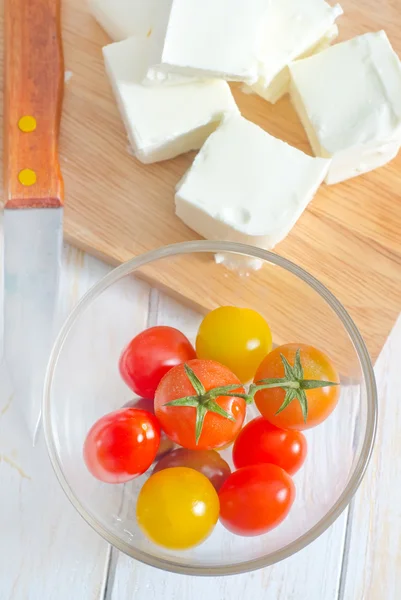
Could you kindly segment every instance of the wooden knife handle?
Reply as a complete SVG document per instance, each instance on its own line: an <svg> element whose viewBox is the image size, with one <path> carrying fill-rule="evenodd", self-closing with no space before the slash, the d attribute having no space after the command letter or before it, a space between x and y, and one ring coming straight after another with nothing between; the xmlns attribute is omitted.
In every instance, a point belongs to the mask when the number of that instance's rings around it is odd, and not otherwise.
<svg viewBox="0 0 401 600"><path fill-rule="evenodd" d="M4 97L4 198L5 208L59 207L63 205L63 184L58 157L58 141L64 81L64 71L60 16L60 0L5 0L5 74Z"/></svg>

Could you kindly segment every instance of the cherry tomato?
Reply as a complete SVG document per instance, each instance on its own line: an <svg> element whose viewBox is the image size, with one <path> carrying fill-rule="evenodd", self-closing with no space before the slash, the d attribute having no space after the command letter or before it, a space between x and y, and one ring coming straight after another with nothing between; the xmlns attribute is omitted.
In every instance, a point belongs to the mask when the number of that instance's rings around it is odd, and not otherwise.
<svg viewBox="0 0 401 600"><path fill-rule="evenodd" d="M233 533L243 536L252 536L264 534L279 525L288 514L295 498L295 487L291 478L285 471L276 465L268 464L260 464L241 468L233 473L226 481L219 492L220 506L220 519L223 525Z"/></svg>
<svg viewBox="0 0 401 600"><path fill-rule="evenodd" d="M163 470L152 475L143 486L139 494L137 504L137 516L138 524L146 535L155 543L168 549L185 549L193 547L206 539L213 529L218 519L219 511L219 498L212 484L204 475L190 468L178 467Z"/></svg>
<svg viewBox="0 0 401 600"><path fill-rule="evenodd" d="M252 310L226 306L217 309L211 312L205 317L200 326L196 342L197 358L214 360L227 366L244 384L253 378L258 367L262 360L272 350L272 336L268 324L260 314Z"/></svg>
<svg viewBox="0 0 401 600"><path fill-rule="evenodd" d="M161 460L158 461L153 470L153 473L169 468L178 467L186 467L194 469L207 477L217 491L219 490L222 485L231 473L231 469L224 459L214 450L190 450L182 448L173 451L164 456Z"/></svg>
<svg viewBox="0 0 401 600"><path fill-rule="evenodd" d="M238 379L227 367L213 361L203 360L193 360L183 365L179 365L167 373L160 383L155 396L155 413L160 423L162 428L173 441L186 448L196 450L211 449L221 447L233 440L243 425L246 409L246 402L242 397L218 395L208 399L206 395L209 390L223 386L232 386L232 393L245 393ZM198 395L187 371L189 367L203 392ZM170 406L172 401L178 402L176 406Z"/></svg>
<svg viewBox="0 0 401 600"><path fill-rule="evenodd" d="M336 406L340 395L339 385L304 390L307 401L307 418L303 413L301 403L295 397L285 409L278 413L286 397L286 391L281 388L266 389L257 392L255 396L255 402L262 415L273 424L284 429L303 430L316 426L325 420L332 412ZM339 383L339 376L329 358L322 352L314 347L302 344L289 344L278 347L268 354L258 369L254 379L256 383L265 379L285 377L285 370L281 354L291 366L295 365L297 350L299 350L300 361L303 369L303 379Z"/></svg>
<svg viewBox="0 0 401 600"><path fill-rule="evenodd" d="M307 452L307 442L305 437L301 432L297 431L284 430L276 427L268 421L262 417L258 417L247 424L240 432L235 442L233 450L233 459L235 467L239 468L262 463L270 463L278 466L285 470L288 474L293 475L301 468L305 460Z"/></svg>
<svg viewBox="0 0 401 600"><path fill-rule="evenodd" d="M196 357L195 351L188 339L179 330L165 326L157 326L145 330L133 339L122 353L119 364L120 373L124 381L135 393L144 398L153 399L158 385L165 374L173 367Z"/></svg>
<svg viewBox="0 0 401 600"><path fill-rule="evenodd" d="M156 457L156 460L160 458L169 452L171 452L176 446L172 440L164 433L166 432L161 431L160 442ZM131 407L148 411L154 415L154 406L152 401L146 399L140 398L141 399L136 399L126 403L123 407Z"/></svg>
<svg viewBox="0 0 401 600"><path fill-rule="evenodd" d="M95 478L107 483L124 483L144 473L152 464L156 456L160 441L160 427L155 416L146 411L132 408L118 410L107 415L98 420L89 431L84 444L84 458L88 469Z"/></svg>

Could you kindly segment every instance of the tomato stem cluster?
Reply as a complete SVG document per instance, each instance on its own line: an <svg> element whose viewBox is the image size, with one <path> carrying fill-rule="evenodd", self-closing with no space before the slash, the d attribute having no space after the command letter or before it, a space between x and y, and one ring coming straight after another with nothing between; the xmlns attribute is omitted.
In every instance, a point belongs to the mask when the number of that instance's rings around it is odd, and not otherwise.
<svg viewBox="0 0 401 600"><path fill-rule="evenodd" d="M216 401L218 397L225 396L243 398L248 404L253 402L257 392L268 389L281 388L286 392L284 401L276 414L281 413L295 398L300 404L305 423L308 416L308 404L306 391L319 388L339 385L335 382L304 379L304 374L300 356L300 349L298 349L295 356L294 366L291 366L286 358L280 354L284 369L285 376L281 378L274 378L266 379L251 384L247 393L238 393L239 385L235 384L214 388L208 391L188 364L184 364L185 372L197 395L184 397L168 402L164 406L183 406L196 408L196 430L195 435L197 444L201 435L205 416L210 411L230 420L236 421L232 415L219 406Z"/></svg>
<svg viewBox="0 0 401 600"><path fill-rule="evenodd" d="M185 372L195 391L196 395L184 397L179 399L168 402L164 406L179 406L192 407L196 408L196 415L195 436L197 445L202 432L204 420L208 411L213 412L223 417L235 422L235 418L229 413L217 404L216 398L222 395L219 390L223 388L215 388L207 392L203 384L188 364L184 364ZM229 391L238 389L238 385L232 385L224 387Z"/></svg>
<svg viewBox="0 0 401 600"><path fill-rule="evenodd" d="M282 388L286 393L285 398L276 415L282 412L295 399L299 401L305 423L306 423L308 415L308 404L306 392L308 390L339 385L335 382L319 380L310 380L304 379L304 374L300 356L300 349L298 349L295 356L294 366L291 366L285 356L281 353L280 355L284 368L285 377L265 379L250 385L248 394L242 396L248 404L253 401L257 392L267 389ZM232 395L229 391L226 395Z"/></svg>

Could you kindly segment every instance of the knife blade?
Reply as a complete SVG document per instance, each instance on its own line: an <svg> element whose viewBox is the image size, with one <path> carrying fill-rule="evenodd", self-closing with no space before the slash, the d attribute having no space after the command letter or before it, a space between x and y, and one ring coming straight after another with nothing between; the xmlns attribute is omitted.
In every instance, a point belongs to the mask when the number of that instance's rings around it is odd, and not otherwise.
<svg viewBox="0 0 401 600"><path fill-rule="evenodd" d="M53 340L62 247L63 203L64 192L58 157L58 139L63 91L64 75L59 0L5 0L4 157L4 357L16 399L34 440L40 420L42 394L45 371Z"/></svg>

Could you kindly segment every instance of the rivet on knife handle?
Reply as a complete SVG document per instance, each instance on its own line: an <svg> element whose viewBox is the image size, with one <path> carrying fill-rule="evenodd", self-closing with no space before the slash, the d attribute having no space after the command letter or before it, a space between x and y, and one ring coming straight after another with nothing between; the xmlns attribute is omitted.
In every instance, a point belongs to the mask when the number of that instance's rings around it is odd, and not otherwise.
<svg viewBox="0 0 401 600"><path fill-rule="evenodd" d="M60 22L60 2L55 0L5 0L5 51L4 136L5 147L4 154L4 196L5 208L61 207L63 203L63 182L58 161L58 139L63 91L64 75Z"/></svg>

